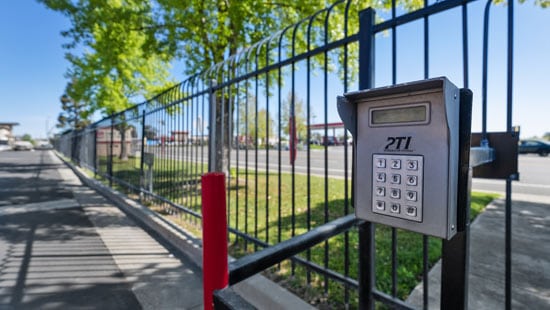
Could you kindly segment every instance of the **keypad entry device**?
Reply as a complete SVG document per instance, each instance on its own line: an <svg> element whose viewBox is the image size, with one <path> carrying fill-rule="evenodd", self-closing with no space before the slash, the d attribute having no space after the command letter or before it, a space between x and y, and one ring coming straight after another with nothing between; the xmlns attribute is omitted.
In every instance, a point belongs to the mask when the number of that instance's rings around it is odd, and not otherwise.
<svg viewBox="0 0 550 310"><path fill-rule="evenodd" d="M374 194L372 197L372 212L397 217L418 222L422 222L423 157L412 155L395 155L373 154L373 173L372 190Z"/></svg>
<svg viewBox="0 0 550 310"><path fill-rule="evenodd" d="M347 129L352 128L355 144L355 160L354 205L357 217L368 221L417 232L449 240L456 233L458 168L459 102L459 89L445 77L432 79L344 94L344 99L349 111L354 117L343 119ZM342 116L341 106L339 101L339 111Z"/></svg>

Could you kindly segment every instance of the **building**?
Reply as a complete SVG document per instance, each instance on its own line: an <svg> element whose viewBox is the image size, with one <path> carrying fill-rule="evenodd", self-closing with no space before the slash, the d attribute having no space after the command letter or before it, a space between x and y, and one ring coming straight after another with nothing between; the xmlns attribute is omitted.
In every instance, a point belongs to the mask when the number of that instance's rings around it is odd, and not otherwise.
<svg viewBox="0 0 550 310"><path fill-rule="evenodd" d="M175 142L178 144L185 144L188 142L188 138L189 134L188 131L172 131L171 133L170 142Z"/></svg>
<svg viewBox="0 0 550 310"><path fill-rule="evenodd" d="M7 122L5 123L0 123L0 148L5 148L7 147L11 148L15 142L15 138L13 134L13 127L19 125L19 123L13 122Z"/></svg>
<svg viewBox="0 0 550 310"><path fill-rule="evenodd" d="M122 138L121 133L117 128L112 132L112 127L108 126L106 127L100 127L96 129L97 156L106 156L110 153L111 143L111 136L112 138L112 148L113 156L120 156L121 150L121 142ZM125 143L127 154L131 156L136 152L137 145L136 145L139 139L135 139L136 135L135 129L132 125L125 130Z"/></svg>

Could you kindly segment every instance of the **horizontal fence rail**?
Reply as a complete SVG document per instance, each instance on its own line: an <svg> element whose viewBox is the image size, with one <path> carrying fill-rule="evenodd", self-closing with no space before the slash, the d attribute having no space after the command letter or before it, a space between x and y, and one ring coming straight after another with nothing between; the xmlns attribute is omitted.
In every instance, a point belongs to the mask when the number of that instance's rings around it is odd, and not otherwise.
<svg viewBox="0 0 550 310"><path fill-rule="evenodd" d="M360 8L348 1L340 1L272 35L202 72L136 106L98 121L83 130L66 132L56 140L56 149L116 188L139 200L153 210L194 231L201 230L201 175L209 171L224 171L227 176L227 212L232 256L241 257L281 244L332 221L349 218L353 212L352 169L354 158L353 140L336 115L336 96L349 91L432 77L440 72L450 72L450 79L461 88L470 88L468 8L478 6L471 0L448 0L439 2L425 1L423 7L403 9L392 0L388 10L379 10L368 29L360 28ZM380 225L363 224L329 238L270 268L267 275L313 291L311 303L317 306L358 308L361 303L360 283L365 262L371 262L368 277L372 279L367 295L376 302L399 308L428 307L429 282L427 273L441 255L442 244L439 239L401 231ZM411 306L404 301L419 278L423 280L423 303ZM489 145L471 149L475 165L492 160L494 156ZM443 40L437 29L454 29L453 45ZM416 251L414 257L404 257L400 254L403 248ZM369 240L361 240L359 232L368 229ZM437 53L446 55L445 63ZM365 246L373 251L360 252ZM369 44L358 44L362 39Z"/></svg>

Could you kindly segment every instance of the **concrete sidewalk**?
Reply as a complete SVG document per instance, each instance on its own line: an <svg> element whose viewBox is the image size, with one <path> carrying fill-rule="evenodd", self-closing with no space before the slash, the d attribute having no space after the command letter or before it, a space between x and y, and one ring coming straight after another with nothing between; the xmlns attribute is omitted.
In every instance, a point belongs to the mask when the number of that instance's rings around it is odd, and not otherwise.
<svg viewBox="0 0 550 310"><path fill-rule="evenodd" d="M50 152L4 153L0 159L0 177L2 181L0 193L0 309L202 309L202 277L200 269L185 257L177 257L164 245L138 226L116 207L94 191L84 186L71 170Z"/></svg>
<svg viewBox="0 0 550 310"><path fill-rule="evenodd" d="M550 198L545 196L525 195L512 195L512 309L550 309ZM505 290L504 286L505 278L505 231L504 208L505 204L503 200L496 200L486 207L486 211L476 218L471 226L470 245L469 309L504 309L505 301ZM441 262L438 262L429 273L429 309L440 309ZM421 308L422 304L423 288L420 282L407 301Z"/></svg>

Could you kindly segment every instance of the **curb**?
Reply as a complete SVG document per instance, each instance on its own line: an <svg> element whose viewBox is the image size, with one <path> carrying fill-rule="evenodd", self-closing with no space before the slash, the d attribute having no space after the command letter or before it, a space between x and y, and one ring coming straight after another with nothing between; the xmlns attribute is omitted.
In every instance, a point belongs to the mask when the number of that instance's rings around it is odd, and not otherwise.
<svg viewBox="0 0 550 310"><path fill-rule="evenodd" d="M195 265L202 270L202 240L198 239L184 229L155 213L145 206L135 201L130 199L123 194L87 176L81 168L68 161L55 150L54 154L70 168L84 184L102 195L143 227L153 232L174 249L187 258ZM254 276L237 284L233 287L235 291L256 308L261 309L285 310L288 309L315 309L315 308L284 288L260 274Z"/></svg>

